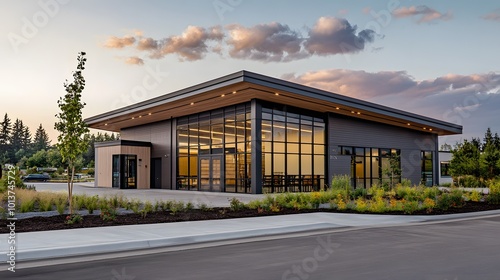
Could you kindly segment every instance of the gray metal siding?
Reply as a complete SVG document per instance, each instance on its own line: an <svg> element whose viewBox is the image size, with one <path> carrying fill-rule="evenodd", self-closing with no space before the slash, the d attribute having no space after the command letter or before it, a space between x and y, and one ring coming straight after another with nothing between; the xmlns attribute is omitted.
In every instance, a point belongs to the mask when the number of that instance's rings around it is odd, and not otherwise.
<svg viewBox="0 0 500 280"><path fill-rule="evenodd" d="M350 174L350 162L349 157L339 155L341 146L369 147L378 148L393 148L401 150L401 155L402 177L409 179L415 184L420 183L421 173L421 169L420 152L423 150L434 151L437 156L436 150L438 138L436 134L421 132L409 129L358 119L340 115L329 114L328 123L329 167L329 176L345 174ZM437 178L437 166L435 165L434 171L435 183Z"/></svg>
<svg viewBox="0 0 500 280"><path fill-rule="evenodd" d="M172 146L171 139L171 130L172 132L171 119L159 122L135 127L128 128L121 130L120 135L121 139L126 140L144 141L152 143L151 158L161 158L162 173L161 184L162 189L172 189L172 172L171 174L172 166L172 157L171 152ZM148 163L149 168L151 168L150 163Z"/></svg>

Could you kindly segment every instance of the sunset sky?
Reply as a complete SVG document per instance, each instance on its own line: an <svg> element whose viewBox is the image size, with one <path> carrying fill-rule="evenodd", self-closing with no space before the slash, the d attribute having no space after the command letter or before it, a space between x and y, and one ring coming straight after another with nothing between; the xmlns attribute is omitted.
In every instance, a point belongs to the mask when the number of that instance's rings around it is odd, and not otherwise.
<svg viewBox="0 0 500 280"><path fill-rule="evenodd" d="M63 84L75 68L78 51L87 51L87 69L83 72L87 84L82 96L85 103L84 116L88 117L154 97L241 70L246 70L307 85L463 125L464 135L440 138L440 143L452 144L465 138L482 137L488 126L500 134L500 5L498 1L386 1L211 0L155 1L107 0L44 0L34 1L2 0L0 4L0 78L0 114L8 113L12 119L20 118L34 132L40 123L45 127L54 144L58 133L53 128L58 110L57 99L64 94Z"/></svg>

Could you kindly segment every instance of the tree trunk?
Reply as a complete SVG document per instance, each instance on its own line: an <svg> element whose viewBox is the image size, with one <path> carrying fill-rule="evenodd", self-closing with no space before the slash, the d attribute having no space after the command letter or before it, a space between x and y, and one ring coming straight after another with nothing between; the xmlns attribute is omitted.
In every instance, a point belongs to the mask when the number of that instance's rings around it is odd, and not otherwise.
<svg viewBox="0 0 500 280"><path fill-rule="evenodd" d="M74 214L73 213L73 202L72 197L73 185L73 181L75 169L75 166L72 164L71 163L68 167L68 195L69 205L70 215ZM70 167L71 169L71 174L70 171Z"/></svg>

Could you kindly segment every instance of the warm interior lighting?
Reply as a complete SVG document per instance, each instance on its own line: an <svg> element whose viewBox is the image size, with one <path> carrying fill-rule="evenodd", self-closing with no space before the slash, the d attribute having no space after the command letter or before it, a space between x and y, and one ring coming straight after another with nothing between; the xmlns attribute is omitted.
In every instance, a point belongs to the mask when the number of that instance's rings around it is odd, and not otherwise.
<svg viewBox="0 0 500 280"><path fill-rule="evenodd" d="M406 124L409 126L412 124L408 123Z"/></svg>
<svg viewBox="0 0 500 280"><path fill-rule="evenodd" d="M430 131L432 131L431 127L429 130Z"/></svg>
<svg viewBox="0 0 500 280"><path fill-rule="evenodd" d="M222 94L221 97L225 97L225 94Z"/></svg>
<svg viewBox="0 0 500 280"><path fill-rule="evenodd" d="M106 123L103 125L107 126L109 124Z"/></svg>
<svg viewBox="0 0 500 280"><path fill-rule="evenodd" d="M356 112L352 111L350 112L354 114Z"/></svg>
<svg viewBox="0 0 500 280"><path fill-rule="evenodd" d="M422 128L425 130L428 128L424 127Z"/></svg>
<svg viewBox="0 0 500 280"><path fill-rule="evenodd" d="M148 115L152 115L151 111Z"/></svg>
<svg viewBox="0 0 500 280"><path fill-rule="evenodd" d="M196 103L192 102L191 101L190 105L194 105Z"/></svg>
<svg viewBox="0 0 500 280"><path fill-rule="evenodd" d="M279 93L276 92L275 95L278 96L279 96Z"/></svg>
<svg viewBox="0 0 500 280"><path fill-rule="evenodd" d="M337 107L336 106L336 110L339 110L341 108Z"/></svg>
<svg viewBox="0 0 500 280"><path fill-rule="evenodd" d="M142 118L142 115L140 115L139 118Z"/></svg>
<svg viewBox="0 0 500 280"><path fill-rule="evenodd" d="M238 92L234 91L231 93L235 94Z"/></svg>
<svg viewBox="0 0 500 280"><path fill-rule="evenodd" d="M131 118L132 120L136 118L134 117Z"/></svg>
<svg viewBox="0 0 500 280"><path fill-rule="evenodd" d="M356 113L359 115L362 113L358 112Z"/></svg>

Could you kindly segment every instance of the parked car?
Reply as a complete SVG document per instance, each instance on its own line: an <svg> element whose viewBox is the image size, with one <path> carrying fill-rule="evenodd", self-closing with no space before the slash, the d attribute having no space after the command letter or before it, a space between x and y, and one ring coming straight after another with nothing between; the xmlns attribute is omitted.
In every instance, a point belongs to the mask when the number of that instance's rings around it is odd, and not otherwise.
<svg viewBox="0 0 500 280"><path fill-rule="evenodd" d="M24 183L25 182L36 181L40 181L45 182L49 180L50 180L50 176L46 174L29 174L23 178Z"/></svg>

